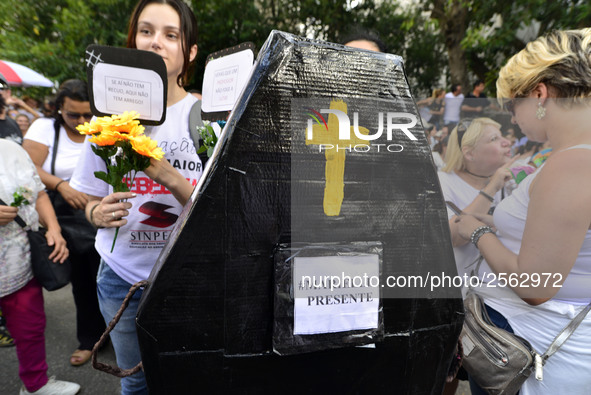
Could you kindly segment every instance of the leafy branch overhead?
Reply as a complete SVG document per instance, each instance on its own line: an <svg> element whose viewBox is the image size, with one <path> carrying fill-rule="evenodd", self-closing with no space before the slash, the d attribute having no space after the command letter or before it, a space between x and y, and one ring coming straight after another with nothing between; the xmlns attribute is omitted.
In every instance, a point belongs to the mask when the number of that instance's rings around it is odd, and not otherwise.
<svg viewBox="0 0 591 395"><path fill-rule="evenodd" d="M502 0L494 1L472 0L416 0L412 2L396 0L189 0L198 20L199 48L195 75L188 88L201 88L205 61L210 53L250 40L260 49L272 29L339 43L352 30L358 27L370 29L379 34L390 52L403 56L408 77L415 96L426 96L432 88L447 86L452 82L461 82L466 90L475 77L486 80L489 95L493 95L495 74L509 56L522 48L530 40L551 29L562 28L577 28L591 25L591 3L571 0ZM70 78L85 78L84 50L90 43L125 47L128 19L137 0L20 0L16 1L0 1L0 59L10 60L31 67L58 83ZM46 89L37 93L38 97L51 93ZM26 92L36 94L33 88Z"/></svg>

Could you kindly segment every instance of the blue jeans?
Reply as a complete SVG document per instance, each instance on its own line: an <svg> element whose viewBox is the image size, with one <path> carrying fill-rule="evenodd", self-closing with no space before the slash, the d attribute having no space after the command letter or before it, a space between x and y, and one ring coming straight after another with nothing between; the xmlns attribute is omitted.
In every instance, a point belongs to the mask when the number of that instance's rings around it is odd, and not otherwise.
<svg viewBox="0 0 591 395"><path fill-rule="evenodd" d="M485 305L488 314L492 323L498 327L507 331L507 332L514 333L512 328L505 317L500 313L487 305ZM487 395L488 393L481 388L477 383L473 381L471 377L469 377L470 390L472 395ZM518 391L517 395L520 393Z"/></svg>
<svg viewBox="0 0 591 395"><path fill-rule="evenodd" d="M118 366L123 369L131 369L142 360L136 330L136 316L140 298L143 290L138 289L130 301L129 305L121 317L110 336L115 352ZM102 260L98 270L97 279L97 290L100 309L106 323L110 322L115 315L132 285L122 279ZM131 376L121 379L121 395L127 395L148 394L144 372L140 370L139 372Z"/></svg>

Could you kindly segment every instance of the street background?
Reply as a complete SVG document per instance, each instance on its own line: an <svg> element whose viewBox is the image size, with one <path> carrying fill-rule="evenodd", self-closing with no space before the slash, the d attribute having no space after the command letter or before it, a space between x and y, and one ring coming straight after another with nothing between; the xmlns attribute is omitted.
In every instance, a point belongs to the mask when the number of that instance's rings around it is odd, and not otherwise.
<svg viewBox="0 0 591 395"><path fill-rule="evenodd" d="M120 393L119 379L115 377L92 368L91 361L80 367L74 367L70 365L69 360L71 353L79 346L76 338L75 309L70 285L51 293L44 290L45 306L47 320L46 333L46 342L47 362L49 367L48 376L56 376L56 379L75 382L81 385L80 394L97 395L108 395ZM0 348L0 395L17 395L22 384L18 376L18 363L14 346L6 348ZM112 365L116 364L113 347L109 344L99 352L98 361Z"/></svg>

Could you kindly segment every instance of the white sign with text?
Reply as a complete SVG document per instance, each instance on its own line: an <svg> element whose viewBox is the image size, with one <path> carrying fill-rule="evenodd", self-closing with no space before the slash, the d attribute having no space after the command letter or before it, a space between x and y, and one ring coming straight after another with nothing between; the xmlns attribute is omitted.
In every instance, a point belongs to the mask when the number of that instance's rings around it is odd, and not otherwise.
<svg viewBox="0 0 591 395"><path fill-rule="evenodd" d="M203 104L202 108L204 112L214 112L227 111L233 108L249 78L253 67L254 55L253 51L248 49L218 58L208 62L205 69L202 95L203 99Z"/></svg>
<svg viewBox="0 0 591 395"><path fill-rule="evenodd" d="M99 112L113 114L120 114L126 111L137 111L142 119L157 121L161 119L165 107L163 102L164 94L164 88L161 77L154 71L150 70L104 63L99 63L94 67L93 76L93 83L95 106Z"/></svg>
<svg viewBox="0 0 591 395"><path fill-rule="evenodd" d="M294 313L294 334L299 335L329 333L368 329L378 328L379 294L379 256L374 253L349 256L295 257L293 269L293 284L295 292Z"/></svg>

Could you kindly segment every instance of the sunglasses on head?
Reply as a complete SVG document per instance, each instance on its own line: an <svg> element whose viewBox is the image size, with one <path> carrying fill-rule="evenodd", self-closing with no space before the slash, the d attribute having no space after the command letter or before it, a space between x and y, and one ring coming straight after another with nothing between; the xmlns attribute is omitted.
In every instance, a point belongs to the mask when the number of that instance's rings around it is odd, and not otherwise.
<svg viewBox="0 0 591 395"><path fill-rule="evenodd" d="M93 116L93 114L91 113L80 113L67 111L63 112L60 111L60 114L64 115L70 119L73 120L77 120L81 117L82 117L87 120L90 120Z"/></svg>
<svg viewBox="0 0 591 395"><path fill-rule="evenodd" d="M508 99L504 104L504 108L505 110L513 115L515 115L514 109L515 105L515 99Z"/></svg>
<svg viewBox="0 0 591 395"><path fill-rule="evenodd" d="M503 108L508 112L514 116L515 114L515 107L517 100L522 99L525 97L521 95L518 95L513 98L509 99L506 99L506 100L503 105Z"/></svg>
<svg viewBox="0 0 591 395"><path fill-rule="evenodd" d="M470 126L473 120L474 119L463 119L458 123L457 130L457 136L458 140L459 148L461 148L462 138L463 140L464 135Z"/></svg>

